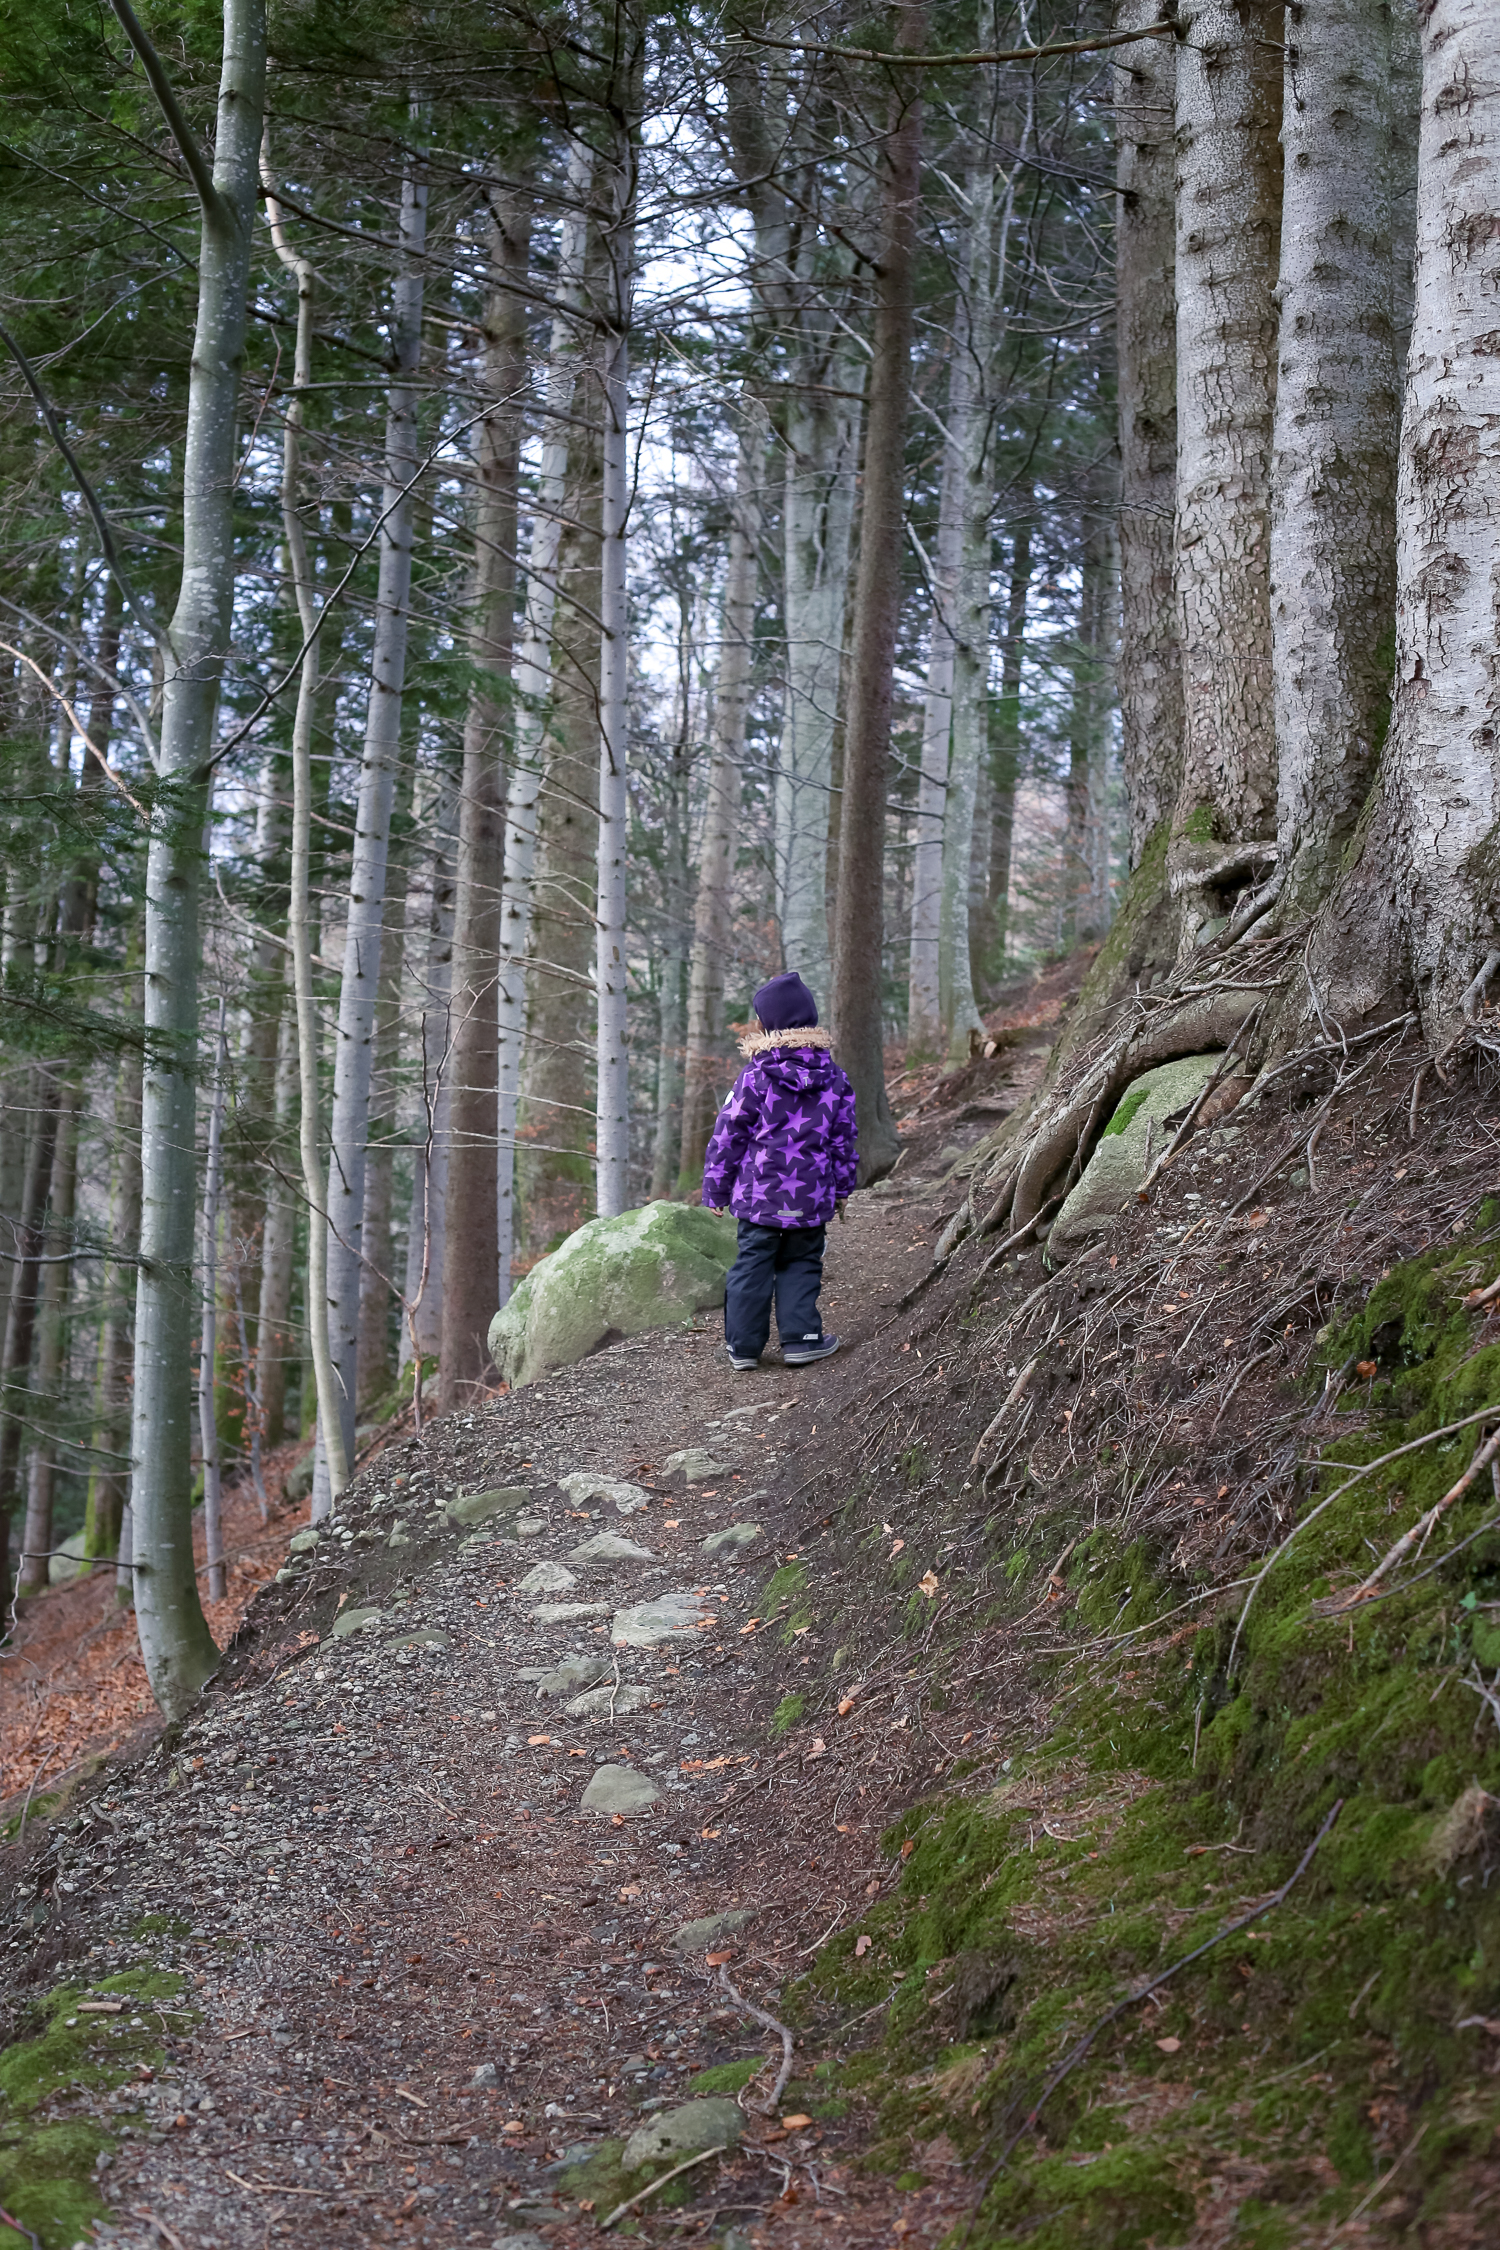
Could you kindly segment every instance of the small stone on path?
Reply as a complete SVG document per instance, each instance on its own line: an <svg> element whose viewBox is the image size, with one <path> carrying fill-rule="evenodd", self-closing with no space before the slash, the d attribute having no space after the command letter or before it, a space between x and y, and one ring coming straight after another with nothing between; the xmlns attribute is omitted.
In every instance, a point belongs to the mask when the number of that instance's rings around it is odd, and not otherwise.
<svg viewBox="0 0 1500 2250"><path fill-rule="evenodd" d="M676 1949L690 1953L705 1950L718 1939L736 1935L755 1921L760 1910L756 1908L727 1910L689 1922L678 1930L671 1942Z"/></svg>
<svg viewBox="0 0 1500 2250"><path fill-rule="evenodd" d="M535 1565L517 1584L517 1591L524 1594L537 1594L567 1591L577 1584L576 1575L558 1562L545 1560Z"/></svg>
<svg viewBox="0 0 1500 2250"><path fill-rule="evenodd" d="M385 1621L380 1610L372 1608L347 1608L337 1616L332 1626L331 1637L337 1641L378 1626Z"/></svg>
<svg viewBox="0 0 1500 2250"><path fill-rule="evenodd" d="M628 1815L644 1811L662 1799L662 1791L646 1775L624 1767L606 1765L598 1768L583 1794L581 1805L583 1810L606 1815Z"/></svg>
<svg viewBox="0 0 1500 2250"><path fill-rule="evenodd" d="M517 1514L530 1501L530 1488L517 1486L492 1488L478 1493L456 1495L446 1502L446 1512L452 1522L469 1526L485 1523L498 1515Z"/></svg>
<svg viewBox="0 0 1500 2250"><path fill-rule="evenodd" d="M723 2145L730 2150L738 2146L746 2121L736 2101L725 2097L706 2097L686 2102L655 2117L632 2133L621 2156L622 2170L633 2171L648 2163L665 2159L675 2162L700 2151Z"/></svg>
<svg viewBox="0 0 1500 2250"><path fill-rule="evenodd" d="M575 1718L628 1714L649 1708L655 1698L651 1688L639 1685L602 1685L575 1696L565 1707L565 1715Z"/></svg>
<svg viewBox="0 0 1500 2250"><path fill-rule="evenodd" d="M556 1479L560 1488L568 1497L574 1507L583 1507L593 1498L611 1503L622 1516L638 1512L649 1506L651 1495L639 1484L584 1472L574 1472Z"/></svg>
<svg viewBox="0 0 1500 2250"><path fill-rule="evenodd" d="M451 1644L448 1636L438 1631L428 1630L408 1634L386 1644L392 1650L423 1648L438 1650L447 1650Z"/></svg>
<svg viewBox="0 0 1500 2250"><path fill-rule="evenodd" d="M651 1648L667 1642L694 1639L699 1624L708 1615L699 1597L690 1593L681 1592L667 1594L616 1612L611 1629L611 1637L616 1646Z"/></svg>
<svg viewBox="0 0 1500 2250"><path fill-rule="evenodd" d="M552 1625L608 1616L612 1606L609 1602L574 1602L564 1603L539 1604L528 1613L533 1622Z"/></svg>
<svg viewBox="0 0 1500 2250"><path fill-rule="evenodd" d="M752 1523L738 1523L708 1535L702 1542L702 1552L710 1558L735 1556L760 1544L764 1538L763 1527Z"/></svg>
<svg viewBox="0 0 1500 2250"><path fill-rule="evenodd" d="M673 1452L664 1462L664 1472L668 1475L681 1471L688 1483L704 1482L709 1478L729 1473L729 1465L718 1460L713 1454L702 1448L692 1447Z"/></svg>
<svg viewBox="0 0 1500 2250"><path fill-rule="evenodd" d="M592 1654L580 1654L564 1658L550 1670L524 1671L517 1676L523 1679L535 1679L540 1696L550 1698L574 1695L610 1674L612 1667L608 1660Z"/></svg>
<svg viewBox="0 0 1500 2250"><path fill-rule="evenodd" d="M618 1534L607 1532L595 1535L570 1552L568 1559L571 1564L582 1566L602 1564L614 1561L647 1562L659 1559L653 1552Z"/></svg>

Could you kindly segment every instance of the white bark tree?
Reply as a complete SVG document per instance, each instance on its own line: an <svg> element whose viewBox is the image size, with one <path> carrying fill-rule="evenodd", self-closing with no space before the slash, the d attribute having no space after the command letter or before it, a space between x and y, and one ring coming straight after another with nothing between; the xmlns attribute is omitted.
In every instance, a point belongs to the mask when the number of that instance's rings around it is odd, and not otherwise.
<svg viewBox="0 0 1500 2250"><path fill-rule="evenodd" d="M211 172L181 113L155 52L125 0L112 4L141 59L200 200L202 220L184 459L181 582L168 633L172 659L164 677L159 748L161 786L153 816L146 882L145 1021L150 1040L143 1079L141 1262L137 1294L132 1424L134 1589L140 1643L153 1695L169 1716L185 1711L218 1661L197 1591L192 1540L190 1454L193 1236L196 1210L192 1161L199 954L198 889L209 759L219 685L230 636L235 569L233 518L238 403L265 82L265 0L226 0L214 160Z"/></svg>
<svg viewBox="0 0 1500 2250"><path fill-rule="evenodd" d="M222 1470L215 1397L218 1323L218 1243L221 1208L223 1131L227 1050L225 1031L226 1002L220 1002L203 1185L201 1286L197 1395L201 1460L204 1482L203 1511L209 1598L223 1599L227 1589L222 1530Z"/></svg>
<svg viewBox="0 0 1500 2250"><path fill-rule="evenodd" d="M371 680L357 798L335 1050L327 1208L327 1301L340 1433L346 1465L354 1446L365 1168L387 861L404 689L413 545L414 488L418 469L416 377L421 341L427 184L422 160L413 151L404 166L398 239L401 264L392 292L389 352L397 373L388 393ZM320 1410L318 1462L311 1509L314 1522L328 1516L347 1477L338 1476L329 1418Z"/></svg>

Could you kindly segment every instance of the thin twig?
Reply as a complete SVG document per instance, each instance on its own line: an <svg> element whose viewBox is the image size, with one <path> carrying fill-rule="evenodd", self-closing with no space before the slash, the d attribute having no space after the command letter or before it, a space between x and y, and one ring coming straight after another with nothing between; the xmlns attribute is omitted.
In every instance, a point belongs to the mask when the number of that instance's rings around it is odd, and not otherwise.
<svg viewBox="0 0 1500 2250"><path fill-rule="evenodd" d="M748 2015L779 2035L783 2045L782 2063L769 2099L763 2106L762 2113L768 2115L774 2112L791 2073L794 2040L792 2032L779 2020L742 1996L729 1980L726 1969L721 1966L718 1978L727 1995Z"/></svg>
<svg viewBox="0 0 1500 2250"><path fill-rule="evenodd" d="M697 2152L621 2203L599 2222L600 2231L607 2230L628 2211L649 2199L682 2173L714 2157L725 2153L726 2144L719 2145Z"/></svg>

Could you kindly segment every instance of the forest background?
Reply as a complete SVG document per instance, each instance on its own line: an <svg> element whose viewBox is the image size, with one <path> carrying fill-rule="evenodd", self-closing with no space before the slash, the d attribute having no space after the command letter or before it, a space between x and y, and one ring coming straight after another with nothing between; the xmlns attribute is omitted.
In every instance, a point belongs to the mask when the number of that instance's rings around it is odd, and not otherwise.
<svg viewBox="0 0 1500 2250"><path fill-rule="evenodd" d="M1387 5L933 6L784 18L765 10L189 6L5 13L3 524L3 1046L0 1501L22 1598L76 1526L89 1559L124 1557L157 1699L180 1709L215 1661L193 1579L192 1504L213 1520L223 1471L318 1423L317 1515L337 1503L359 1427L426 1372L448 1406L486 1382L486 1327L518 1277L584 1219L694 1188L752 989L785 964L819 992L858 1090L866 1179L895 1161L885 1073L967 1057L1005 980L1109 929L1080 1022L1119 1033L1076 1084L1061 1064L995 1209L1029 1225L1143 1066L1245 1037L1273 1057L1309 1018L1347 1035L1411 1010L1443 1059L1479 1041L1494 950L1497 27L1476 0ZM1277 975L1235 977L1236 947L1279 941Z"/></svg>

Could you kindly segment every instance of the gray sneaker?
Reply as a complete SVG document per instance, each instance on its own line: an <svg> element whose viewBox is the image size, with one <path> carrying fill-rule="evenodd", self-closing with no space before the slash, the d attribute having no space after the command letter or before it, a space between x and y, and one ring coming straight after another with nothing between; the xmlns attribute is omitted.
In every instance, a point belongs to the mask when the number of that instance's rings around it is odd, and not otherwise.
<svg viewBox="0 0 1500 2250"><path fill-rule="evenodd" d="M804 1338L783 1346L783 1362L790 1367L808 1364L833 1355L839 1349L839 1338L835 1335L826 1333L819 1336Z"/></svg>
<svg viewBox="0 0 1500 2250"><path fill-rule="evenodd" d="M754 1358L735 1353L732 1348L727 1347L731 1368L736 1371L753 1371L759 1366L759 1358Z"/></svg>

